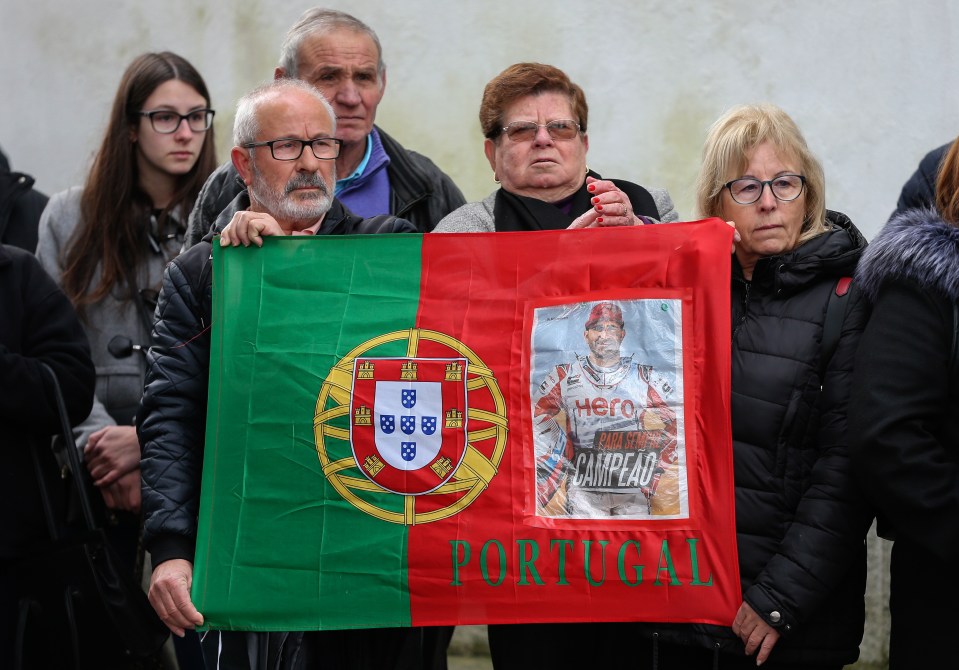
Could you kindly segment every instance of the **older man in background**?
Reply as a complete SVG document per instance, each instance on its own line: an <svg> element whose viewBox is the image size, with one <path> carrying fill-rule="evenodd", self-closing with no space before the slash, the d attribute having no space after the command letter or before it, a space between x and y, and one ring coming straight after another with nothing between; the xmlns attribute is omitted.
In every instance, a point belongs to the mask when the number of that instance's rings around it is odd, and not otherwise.
<svg viewBox="0 0 959 670"><path fill-rule="evenodd" d="M281 48L280 61L274 73L274 79L297 78L314 85L330 102L336 114L337 136L343 143L335 166L340 179L336 182L335 195L352 212L362 217L391 214L407 219L421 232L430 231L446 214L466 203L462 193L447 175L425 156L406 149L374 123L377 108L384 95L387 80L380 42L375 32L363 22L344 12L322 8L314 8L306 11L288 32ZM226 164L211 175L200 195L190 217L187 246L194 244L207 233L215 219L243 188L233 164Z"/></svg>

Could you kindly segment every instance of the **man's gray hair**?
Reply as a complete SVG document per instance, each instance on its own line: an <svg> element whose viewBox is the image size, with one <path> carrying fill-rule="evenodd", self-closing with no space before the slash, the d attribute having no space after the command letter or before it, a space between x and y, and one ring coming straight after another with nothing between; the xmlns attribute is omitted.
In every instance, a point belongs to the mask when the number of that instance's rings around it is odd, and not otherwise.
<svg viewBox="0 0 959 670"><path fill-rule="evenodd" d="M258 108L265 102L287 91L298 90L305 92L312 96L322 105L329 117L332 125L330 135L335 137L336 127L336 114L322 93L310 84L301 80L288 78L283 78L258 87L241 98L237 104L233 132L233 141L235 146L241 146L247 143L255 142L260 130L260 126L257 116Z"/></svg>
<svg viewBox="0 0 959 670"><path fill-rule="evenodd" d="M368 25L351 15L341 11L319 7L315 7L304 12L298 20L288 31L281 48L279 66L288 77L298 77L299 49L306 38L315 35L327 34L338 29L346 29L365 34L370 37L376 47L378 59L377 74L381 84L386 69L380 42L375 32Z"/></svg>

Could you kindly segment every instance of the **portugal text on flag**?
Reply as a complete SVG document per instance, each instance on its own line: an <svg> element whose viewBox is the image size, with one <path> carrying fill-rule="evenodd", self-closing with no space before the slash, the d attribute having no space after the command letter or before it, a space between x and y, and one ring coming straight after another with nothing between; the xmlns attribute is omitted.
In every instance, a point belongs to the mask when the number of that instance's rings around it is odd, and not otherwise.
<svg viewBox="0 0 959 670"><path fill-rule="evenodd" d="M729 410L729 247L733 230L722 221L707 221L631 228L527 233L330 236L266 239L262 248L214 248L214 310L209 408L193 596L209 627L236 630L306 630L439 624L641 620L729 624L741 601L735 538Z"/></svg>

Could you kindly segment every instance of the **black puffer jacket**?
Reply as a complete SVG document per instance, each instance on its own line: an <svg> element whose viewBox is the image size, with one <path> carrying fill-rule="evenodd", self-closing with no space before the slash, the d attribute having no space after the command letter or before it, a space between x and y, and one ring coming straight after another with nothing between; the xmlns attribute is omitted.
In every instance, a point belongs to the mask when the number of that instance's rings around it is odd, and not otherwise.
<svg viewBox="0 0 959 670"><path fill-rule="evenodd" d="M959 358L955 318L959 297L959 228L946 223L933 209L913 210L891 220L873 241L857 270L857 280L874 307L858 353L850 419L852 456L856 475L895 537L891 565L891 609L890 668L947 668L956 666L955 645L950 641L954 630L954 608L959 595L959 585L951 576L959 562Z"/></svg>
<svg viewBox="0 0 959 670"><path fill-rule="evenodd" d="M829 212L828 219L836 228L785 254L761 259L747 282L735 260L732 283L732 412L737 534L743 599L782 635L769 660L807 664L855 662L864 626L865 553L864 538L872 517L851 479L846 418L855 350L869 312L855 285L846 298L840 339L826 369L824 380L820 378L823 325L827 303L840 278L851 276L867 242L844 214ZM700 645L742 655L744 647L728 627L695 625L660 628L660 640Z"/></svg>
<svg viewBox="0 0 959 670"><path fill-rule="evenodd" d="M391 161L386 169L390 186L390 214L403 218L411 222L419 232L429 232L448 214L466 203L464 196L454 182L428 158L416 152L408 150L377 126L377 131L384 150ZM207 234L215 220L236 195L246 188L232 163L228 162L221 166L208 178L201 191L190 215L185 244L187 248L196 243Z"/></svg>
<svg viewBox="0 0 959 670"><path fill-rule="evenodd" d="M945 223L934 210L913 210L889 222L876 239L856 275L866 297L876 305L875 315L866 331L857 378L864 384L854 396L853 455L869 495L896 529L896 540L921 546L931 560L959 562L959 405L959 361L955 360L953 306L959 303L959 228Z"/></svg>
<svg viewBox="0 0 959 670"><path fill-rule="evenodd" d="M211 268L211 235L173 260L166 269L157 307L152 346L149 352L145 388L137 418L138 431L142 452L142 508L145 515L144 544L151 553L154 565L173 558L194 559L206 416L210 342L212 273ZM412 224L402 219L362 219L352 214L335 199L317 234L397 233L414 232ZM219 231L228 223L234 212L248 207L249 199L244 191L230 204L213 225Z"/></svg>
<svg viewBox="0 0 959 670"><path fill-rule="evenodd" d="M920 162L916 170L904 184L897 203L897 207L890 219L908 210L919 208L926 209L935 206L935 185L941 163L952 144L950 142L927 153Z"/></svg>

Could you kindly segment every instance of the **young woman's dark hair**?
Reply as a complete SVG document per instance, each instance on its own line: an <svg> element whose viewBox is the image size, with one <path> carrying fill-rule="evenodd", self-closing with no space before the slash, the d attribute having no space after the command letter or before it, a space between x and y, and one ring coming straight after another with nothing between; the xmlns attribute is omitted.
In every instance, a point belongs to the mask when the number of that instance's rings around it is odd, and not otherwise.
<svg viewBox="0 0 959 670"><path fill-rule="evenodd" d="M125 71L115 98L106 132L84 188L80 206L81 219L65 255L61 280L63 289L82 314L85 306L97 302L121 285L132 300L137 289L137 268L150 250L148 237L151 233L148 221L155 204L140 187L134 132L141 122L144 103L159 86L170 80L180 80L197 91L210 107L210 98L205 82L195 68L183 58L170 52L144 54L136 58ZM167 226L171 212L180 210L183 225L205 180L215 168L214 132L212 126L207 131L197 161L189 172L178 177L176 189L170 201L161 209L156 219L161 231Z"/></svg>

